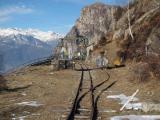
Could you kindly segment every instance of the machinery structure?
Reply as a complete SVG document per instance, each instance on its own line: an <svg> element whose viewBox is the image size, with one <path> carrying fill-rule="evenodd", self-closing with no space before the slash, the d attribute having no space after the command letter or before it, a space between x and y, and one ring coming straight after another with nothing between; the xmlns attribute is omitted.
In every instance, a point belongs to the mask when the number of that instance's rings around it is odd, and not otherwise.
<svg viewBox="0 0 160 120"><path fill-rule="evenodd" d="M87 51L86 49L88 45L88 40L87 38L83 36L78 36L80 37L69 37L61 38L60 42L59 42L57 47L56 47L54 52L55 54L55 56L52 62L53 65L55 70L65 69L69 68L73 68L74 66L74 62L80 60L85 60L87 55Z"/></svg>

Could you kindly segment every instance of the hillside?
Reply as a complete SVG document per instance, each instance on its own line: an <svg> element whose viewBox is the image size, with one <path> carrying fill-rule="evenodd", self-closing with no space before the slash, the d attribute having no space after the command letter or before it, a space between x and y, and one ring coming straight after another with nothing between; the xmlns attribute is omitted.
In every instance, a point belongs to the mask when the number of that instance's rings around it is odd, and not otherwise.
<svg viewBox="0 0 160 120"><path fill-rule="evenodd" d="M148 68L143 70L139 74L143 74L143 73L147 74L151 77L156 78L160 78L160 73L159 69L160 65L159 61L160 57L160 46L159 48L160 40L160 11L160 1L152 0L133 0L135 1L124 7L116 6L111 6L100 3L96 3L86 7L82 9L81 14L79 18L76 22L74 26L71 30L66 36L86 36L89 40L89 44L94 43L93 50L93 54L92 61L95 62L95 59L99 53L98 51L102 50L106 51L106 56L112 64L117 57L123 56L126 62L126 64L134 62L135 66L133 69L136 71L142 67Z"/></svg>

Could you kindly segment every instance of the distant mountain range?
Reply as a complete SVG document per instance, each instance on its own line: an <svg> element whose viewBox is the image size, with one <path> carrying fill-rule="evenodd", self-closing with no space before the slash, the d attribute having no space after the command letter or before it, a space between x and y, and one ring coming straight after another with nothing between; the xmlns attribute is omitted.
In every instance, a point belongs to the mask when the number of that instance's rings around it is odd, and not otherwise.
<svg viewBox="0 0 160 120"><path fill-rule="evenodd" d="M59 38L63 37L64 36L50 31L48 32L44 32L39 30L33 29L28 29L26 30L14 28L9 28L5 29L0 29L0 72L3 72L21 65L25 63L36 59L45 57L51 55L54 47L57 45Z"/></svg>
<svg viewBox="0 0 160 120"><path fill-rule="evenodd" d="M15 35L21 34L22 35L31 36L35 38L45 42L50 41L56 40L64 36L62 35L61 34L50 31L47 32L41 31L37 29L26 29L12 28L8 28L6 29L0 29L0 36L4 36Z"/></svg>

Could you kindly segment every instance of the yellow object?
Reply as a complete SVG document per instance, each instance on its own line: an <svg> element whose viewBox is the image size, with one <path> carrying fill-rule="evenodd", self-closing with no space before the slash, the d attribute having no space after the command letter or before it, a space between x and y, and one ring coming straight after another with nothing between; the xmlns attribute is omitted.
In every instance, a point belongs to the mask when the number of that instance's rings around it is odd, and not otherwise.
<svg viewBox="0 0 160 120"><path fill-rule="evenodd" d="M113 64L118 66L121 65L120 59L118 58L114 60Z"/></svg>

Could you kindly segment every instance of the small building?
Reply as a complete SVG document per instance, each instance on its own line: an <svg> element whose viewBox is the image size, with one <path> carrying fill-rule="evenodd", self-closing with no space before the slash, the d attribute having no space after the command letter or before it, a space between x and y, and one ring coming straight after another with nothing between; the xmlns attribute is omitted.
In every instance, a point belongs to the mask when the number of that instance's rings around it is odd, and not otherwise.
<svg viewBox="0 0 160 120"><path fill-rule="evenodd" d="M58 54L62 54L62 52L66 51L67 53L68 59L83 59L83 60L85 59L87 55L87 51L88 39L84 37L80 36L82 37L68 37L62 38L58 45L56 49L57 49L56 53Z"/></svg>
<svg viewBox="0 0 160 120"><path fill-rule="evenodd" d="M87 55L87 50L86 50L88 43L88 39L84 37L80 36L82 37L68 37L62 38L59 42L57 46L54 50L54 55L55 53L54 57L55 55L54 59L52 63L54 65L55 69L59 70L61 68L65 68L65 69L70 67L74 65L71 64L75 61L73 60L85 60Z"/></svg>

